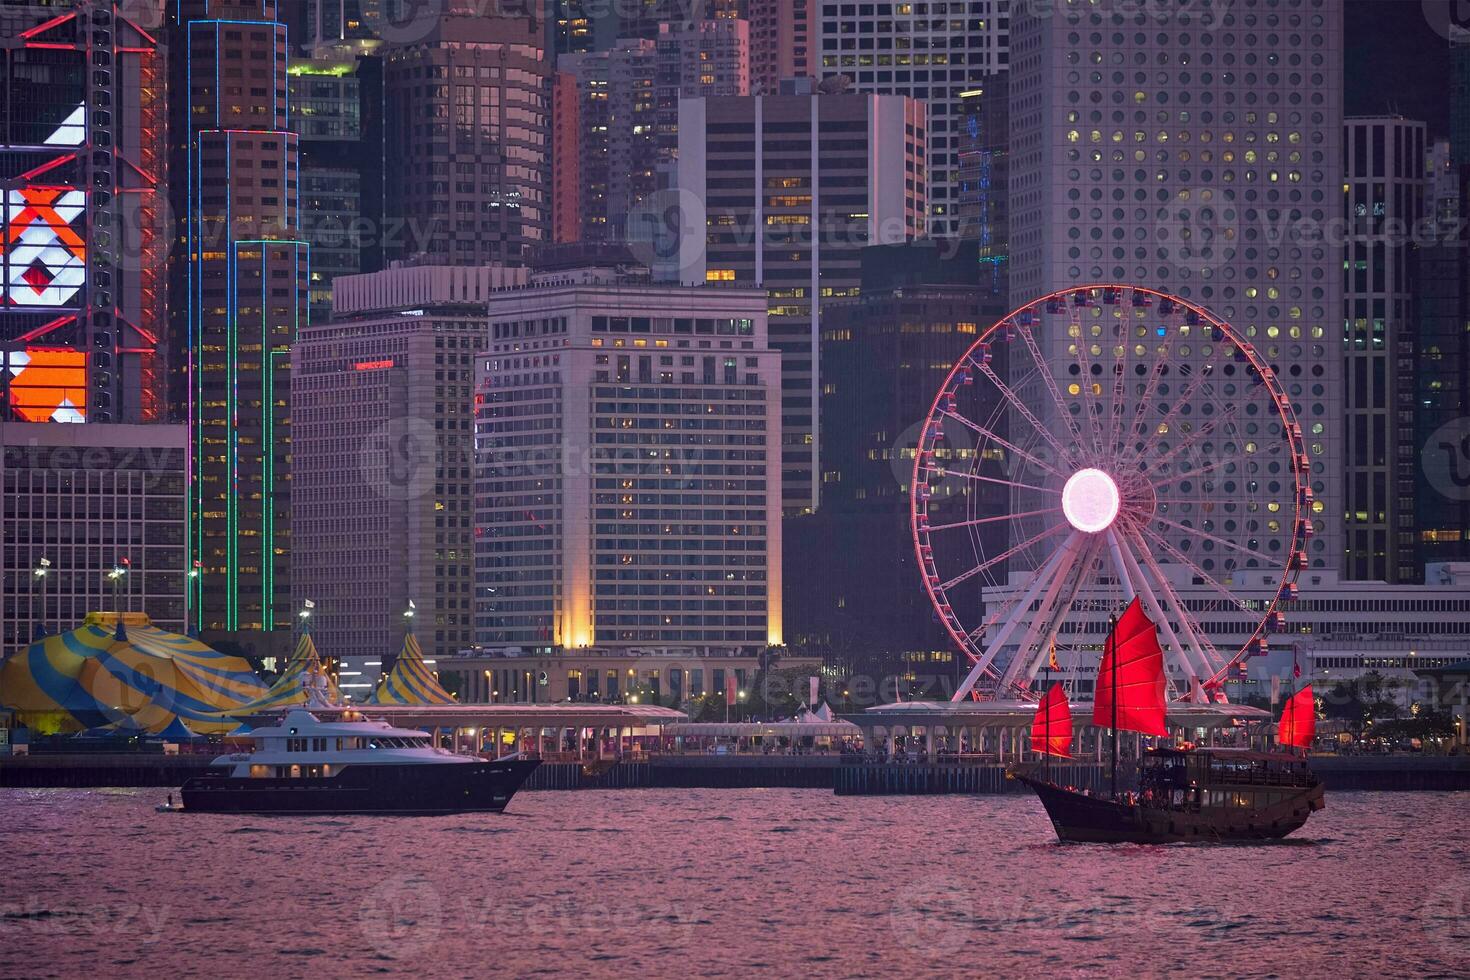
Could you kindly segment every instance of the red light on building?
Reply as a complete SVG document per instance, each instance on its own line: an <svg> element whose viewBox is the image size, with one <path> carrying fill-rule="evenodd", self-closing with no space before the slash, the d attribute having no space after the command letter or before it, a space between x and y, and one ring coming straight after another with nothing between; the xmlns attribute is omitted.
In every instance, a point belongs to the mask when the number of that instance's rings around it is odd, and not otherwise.
<svg viewBox="0 0 1470 980"><path fill-rule="evenodd" d="M394 359L388 359L354 362L354 369L358 371L366 371L387 369L394 367Z"/></svg>

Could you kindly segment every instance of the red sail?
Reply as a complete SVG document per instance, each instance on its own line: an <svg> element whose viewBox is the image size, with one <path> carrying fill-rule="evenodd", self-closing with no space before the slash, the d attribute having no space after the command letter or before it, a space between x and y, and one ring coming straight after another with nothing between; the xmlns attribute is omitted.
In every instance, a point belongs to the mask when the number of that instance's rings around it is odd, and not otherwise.
<svg viewBox="0 0 1470 980"><path fill-rule="evenodd" d="M1073 735L1073 724L1069 704L1062 686L1059 682L1046 693L1038 705L1032 728L1032 750L1038 754L1045 754L1071 759L1070 747Z"/></svg>
<svg viewBox="0 0 1470 980"><path fill-rule="evenodd" d="M1278 728L1277 740L1279 744L1306 749L1311 747L1315 733L1315 707L1311 686L1307 685L1286 701Z"/></svg>
<svg viewBox="0 0 1470 980"><path fill-rule="evenodd" d="M1121 731L1131 731L1154 736L1167 736L1163 653L1158 641L1156 626L1142 611L1139 600L1135 598L1118 622L1107 643L1098 671L1094 701L1093 722L1097 727L1114 728L1116 702L1116 728Z"/></svg>

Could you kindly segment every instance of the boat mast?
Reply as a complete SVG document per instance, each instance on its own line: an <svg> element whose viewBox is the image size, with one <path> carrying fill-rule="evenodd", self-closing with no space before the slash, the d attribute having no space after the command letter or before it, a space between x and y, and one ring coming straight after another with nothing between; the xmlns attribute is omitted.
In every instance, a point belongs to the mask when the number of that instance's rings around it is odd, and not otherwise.
<svg viewBox="0 0 1470 980"><path fill-rule="evenodd" d="M1118 669L1115 634L1117 623L1116 615L1110 615L1110 624L1107 642L1112 654L1111 729L1111 796L1115 801L1117 797L1118 741Z"/></svg>

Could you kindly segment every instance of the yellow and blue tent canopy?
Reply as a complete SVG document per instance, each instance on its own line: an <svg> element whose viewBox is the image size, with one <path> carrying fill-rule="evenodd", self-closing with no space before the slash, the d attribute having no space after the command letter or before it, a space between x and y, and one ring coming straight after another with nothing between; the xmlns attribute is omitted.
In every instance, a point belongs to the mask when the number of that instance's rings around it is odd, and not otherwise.
<svg viewBox="0 0 1470 980"><path fill-rule="evenodd" d="M383 673L367 703L381 705L400 705L419 706L456 704L454 697L443 689L425 661L420 647L413 632L409 631L405 636L403 647L389 669Z"/></svg>
<svg viewBox="0 0 1470 980"><path fill-rule="evenodd" d="M274 711L301 705L338 705L342 703L340 691L327 673L309 633L304 631L298 640L297 646L285 668L269 689L253 701L243 704L228 714L235 716L243 716Z"/></svg>
<svg viewBox="0 0 1470 980"><path fill-rule="evenodd" d="M14 709L23 722L45 730L61 731L101 728L149 732L178 731L177 722L196 734L223 732L231 727L219 714L259 697L266 689L244 659L218 652L194 639L157 628L143 613L91 613L79 629L41 639L7 659L0 669L0 705Z"/></svg>

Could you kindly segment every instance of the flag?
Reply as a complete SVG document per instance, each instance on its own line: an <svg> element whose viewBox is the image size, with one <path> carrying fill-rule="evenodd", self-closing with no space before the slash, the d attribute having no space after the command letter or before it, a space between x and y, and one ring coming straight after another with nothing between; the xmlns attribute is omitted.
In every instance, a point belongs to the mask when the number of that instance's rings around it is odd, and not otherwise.
<svg viewBox="0 0 1470 980"><path fill-rule="evenodd" d="M304 602L304 607L307 609L314 609L316 604L313 600L307 599Z"/></svg>
<svg viewBox="0 0 1470 980"><path fill-rule="evenodd" d="M726 700L727 704L734 704L737 694L737 679L733 671L729 671L726 676Z"/></svg>
<svg viewBox="0 0 1470 980"><path fill-rule="evenodd" d="M125 556L121 558L121 566L130 568L131 563L129 557Z"/></svg>
<svg viewBox="0 0 1470 980"><path fill-rule="evenodd" d="M1049 651L1048 670L1053 671L1059 671L1060 669L1057 658L1055 641L1053 640L1050 645Z"/></svg>
<svg viewBox="0 0 1470 980"><path fill-rule="evenodd" d="M1293 678L1300 678L1301 674L1301 670L1298 657L1299 657L1299 645L1293 644Z"/></svg>
<svg viewBox="0 0 1470 980"><path fill-rule="evenodd" d="M42 557L39 561L39 565L43 568L47 568L51 567L51 562L47 557Z"/></svg>
<svg viewBox="0 0 1470 980"><path fill-rule="evenodd" d="M819 688L819 677L813 676L809 678L810 696L809 705L815 708L818 700Z"/></svg>

